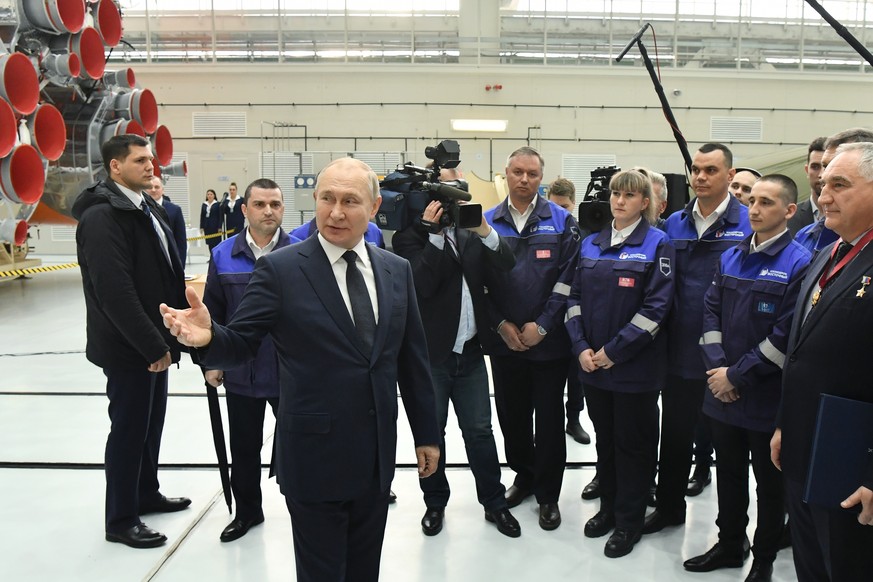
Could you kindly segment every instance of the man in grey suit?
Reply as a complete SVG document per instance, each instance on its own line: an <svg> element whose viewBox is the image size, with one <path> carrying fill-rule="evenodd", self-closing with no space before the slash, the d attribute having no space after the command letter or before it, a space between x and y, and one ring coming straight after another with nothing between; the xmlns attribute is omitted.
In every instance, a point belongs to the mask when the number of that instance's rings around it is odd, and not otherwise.
<svg viewBox="0 0 873 582"><path fill-rule="evenodd" d="M812 262L800 290L784 362L782 399L775 433L771 441L771 459L783 471L795 566L799 582L858 582L870 580L873 564L873 464L868 461L856 490L838 507L828 508L803 502L803 487L809 467L820 395L824 393L860 401L873 402L873 383L870 378L870 334L873 327L873 293L868 289L873 277L873 195L873 143L847 143L837 148L835 157L826 164L819 204L825 215L825 225L840 236L840 240L823 249ZM850 506L860 510L860 514L846 511Z"/></svg>
<svg viewBox="0 0 873 582"><path fill-rule="evenodd" d="M254 357L263 338L269 334L277 350L280 378L276 463L277 479L291 515L298 581L377 581L388 504L389 486L394 475L398 384L415 440L419 477L429 477L437 467L440 441L423 327L418 310L410 265L406 260L364 242L364 234L381 201L376 174L362 161L344 157L328 164L318 177L315 192L318 235L260 258L236 314L226 327L215 324L190 287L186 292L191 308L183 311L161 306L165 324L183 344L198 348L192 356L209 368L226 369Z"/></svg>

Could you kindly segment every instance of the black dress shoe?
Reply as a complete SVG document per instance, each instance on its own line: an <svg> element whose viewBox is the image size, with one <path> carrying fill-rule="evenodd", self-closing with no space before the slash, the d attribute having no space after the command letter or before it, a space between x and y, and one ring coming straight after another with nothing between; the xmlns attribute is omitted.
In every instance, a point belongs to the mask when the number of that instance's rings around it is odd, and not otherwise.
<svg viewBox="0 0 873 582"><path fill-rule="evenodd" d="M644 525L641 531L644 534L649 534L657 532L669 526L675 526L682 525L686 522L684 516L680 517L674 516L667 516L657 509L645 518Z"/></svg>
<svg viewBox="0 0 873 582"><path fill-rule="evenodd" d="M389 490L389 504L393 504L397 502L397 497L393 490Z"/></svg>
<svg viewBox="0 0 873 582"><path fill-rule="evenodd" d="M515 517L510 513L509 509L504 508L491 512L486 510L484 515L487 521L495 524L499 532L504 535L513 538L521 537L521 529L519 524Z"/></svg>
<svg viewBox="0 0 873 582"><path fill-rule="evenodd" d="M596 499L600 497L600 490L599 477L596 473L594 477L585 487L584 486L581 496L583 500L591 500Z"/></svg>
<svg viewBox="0 0 873 582"><path fill-rule="evenodd" d="M144 515L156 513L170 513L180 511L185 509L191 505L191 500L185 497L169 498L162 495L159 499L148 503L141 504L139 511L139 515Z"/></svg>
<svg viewBox="0 0 873 582"><path fill-rule="evenodd" d="M566 433L572 437L576 442L585 445L590 444L591 440L590 436L584 429L578 421L569 420L566 426Z"/></svg>
<svg viewBox="0 0 873 582"><path fill-rule="evenodd" d="M167 540L166 536L145 526L144 524L140 523L124 531L115 533L111 532L106 532L105 539L110 542L121 543L133 548L151 548L163 545Z"/></svg>
<svg viewBox="0 0 873 582"><path fill-rule="evenodd" d="M591 538L596 538L604 536L615 527L614 513L601 510L586 522L584 529L584 536Z"/></svg>
<svg viewBox="0 0 873 582"><path fill-rule="evenodd" d="M260 517L259 519L247 520L236 518L229 523L220 534L220 542L230 542L238 539L242 537L248 532L250 528L264 522L264 518Z"/></svg>
<svg viewBox="0 0 873 582"><path fill-rule="evenodd" d="M749 549L741 549L733 550L725 547L717 542L709 551L704 554L685 561L683 565L686 570L693 572L708 572L723 568L741 568L745 560L749 555Z"/></svg>
<svg viewBox="0 0 873 582"><path fill-rule="evenodd" d="M698 496L711 482L711 469L707 466L698 466L695 470L688 482L686 492L686 496Z"/></svg>
<svg viewBox="0 0 873 582"><path fill-rule="evenodd" d="M544 503L539 505L539 525L544 530L549 531L557 529L561 523L561 514L557 503Z"/></svg>
<svg viewBox="0 0 873 582"><path fill-rule="evenodd" d="M751 570L745 579L745 582L770 582L772 578L773 568L773 564L774 563L756 559L753 562Z"/></svg>
<svg viewBox="0 0 873 582"><path fill-rule="evenodd" d="M507 503L507 508L512 508L519 505L527 498L531 496L531 492L520 488L515 485L511 485L506 491L504 496Z"/></svg>
<svg viewBox="0 0 873 582"><path fill-rule="evenodd" d="M428 536L434 536L441 532L443 527L444 513L444 508L428 508L427 509L421 521L423 533Z"/></svg>
<svg viewBox="0 0 873 582"><path fill-rule="evenodd" d="M757 560L752 562L752 568L749 572L749 574L746 578L746 582L769 582L773 577L773 562L766 562L763 560Z"/></svg>
<svg viewBox="0 0 873 582"><path fill-rule="evenodd" d="M604 554L610 558L616 558L624 556L628 554L632 551L634 546L641 538L642 534L640 530L632 530L624 528L616 528L614 532L607 541L604 548Z"/></svg>
<svg viewBox="0 0 873 582"><path fill-rule="evenodd" d="M647 506L653 508L657 507L656 494L656 485L652 484L650 487L646 502Z"/></svg>

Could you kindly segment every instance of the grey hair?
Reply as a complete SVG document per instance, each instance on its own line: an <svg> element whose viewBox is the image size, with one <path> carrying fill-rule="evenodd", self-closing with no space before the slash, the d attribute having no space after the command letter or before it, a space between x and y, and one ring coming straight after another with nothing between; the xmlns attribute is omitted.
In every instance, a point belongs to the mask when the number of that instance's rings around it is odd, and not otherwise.
<svg viewBox="0 0 873 582"><path fill-rule="evenodd" d="M333 166L348 163L352 165L356 165L367 172L367 181L372 201L375 202L380 195L379 181L377 175L368 164L358 159L350 157L342 157L333 160L326 165L319 173L316 179L316 191L318 191L318 183L325 170Z"/></svg>
<svg viewBox="0 0 873 582"><path fill-rule="evenodd" d="M854 151L858 151L860 155L858 162L858 172L861 177L868 181L873 181L873 143L869 142L858 142L854 143L845 143L839 146L836 151L837 155L847 152Z"/></svg>

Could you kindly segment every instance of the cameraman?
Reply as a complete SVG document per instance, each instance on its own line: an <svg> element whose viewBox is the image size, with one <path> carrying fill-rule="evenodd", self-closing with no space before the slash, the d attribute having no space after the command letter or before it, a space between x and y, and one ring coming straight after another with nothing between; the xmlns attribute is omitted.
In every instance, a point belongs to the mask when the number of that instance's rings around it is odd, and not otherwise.
<svg viewBox="0 0 873 582"><path fill-rule="evenodd" d="M484 219L478 227L467 230L441 224L445 210L439 201L430 201L420 220L393 236L394 252L410 261L423 323L427 336L438 418L441 430L441 455L438 468L431 478L419 480L427 509L420 523L425 535L432 536L442 531L444 512L451 491L445 473L445 432L449 399L453 403L464 440L468 461L476 483L478 499L485 509L485 520L494 523L502 535L520 537L520 526L507 507L495 442L492 431L488 376L477 330L488 328L485 304L485 292L493 271L510 271L516 263L508 245ZM441 174L442 181L458 178L457 171L444 169Z"/></svg>

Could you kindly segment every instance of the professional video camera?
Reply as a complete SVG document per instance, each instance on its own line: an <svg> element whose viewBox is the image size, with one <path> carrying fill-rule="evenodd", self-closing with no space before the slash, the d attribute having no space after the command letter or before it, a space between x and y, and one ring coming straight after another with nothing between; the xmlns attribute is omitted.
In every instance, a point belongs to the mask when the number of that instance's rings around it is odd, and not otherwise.
<svg viewBox="0 0 873 582"><path fill-rule="evenodd" d="M408 162L384 178L380 183L382 202L374 220L380 229L401 230L420 220L422 213L429 203L435 200L440 202L444 210L439 225L424 224L435 232L447 226L455 226L459 228L473 228L481 224L482 216L482 207L478 204L459 204L458 201L471 201L467 183L462 180L440 182L440 170L444 168L456 168L460 163L460 146L455 140L443 140L436 146L428 146L425 150L426 157L433 161L429 168L422 168Z"/></svg>
<svg viewBox="0 0 873 582"><path fill-rule="evenodd" d="M610 225L613 218L609 202L611 194L609 183L613 175L621 170L615 166L597 168L591 172L591 178L579 207L579 224L582 229L592 233L597 232Z"/></svg>

